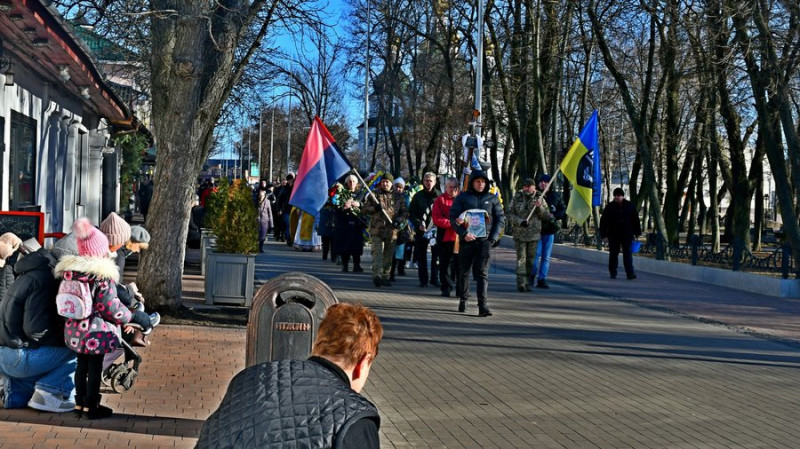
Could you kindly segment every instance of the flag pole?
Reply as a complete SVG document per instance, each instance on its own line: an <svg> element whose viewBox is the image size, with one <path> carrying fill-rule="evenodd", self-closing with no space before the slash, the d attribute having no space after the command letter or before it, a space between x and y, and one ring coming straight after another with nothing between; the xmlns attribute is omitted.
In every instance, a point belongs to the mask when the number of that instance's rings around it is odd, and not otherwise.
<svg viewBox="0 0 800 449"><path fill-rule="evenodd" d="M551 178L542 192L537 192L539 198L543 199L545 195L549 190L553 182L555 181L556 177L561 170L560 165L551 177ZM533 207L529 213L525 221L529 221L531 218L536 207Z"/></svg>
<svg viewBox="0 0 800 449"><path fill-rule="evenodd" d="M359 180L367 190L367 196L370 196L379 206L380 203L365 181L358 172L357 170L351 168L351 172L354 173ZM385 209L381 208L381 210L389 223L392 223L392 218L388 214Z"/></svg>

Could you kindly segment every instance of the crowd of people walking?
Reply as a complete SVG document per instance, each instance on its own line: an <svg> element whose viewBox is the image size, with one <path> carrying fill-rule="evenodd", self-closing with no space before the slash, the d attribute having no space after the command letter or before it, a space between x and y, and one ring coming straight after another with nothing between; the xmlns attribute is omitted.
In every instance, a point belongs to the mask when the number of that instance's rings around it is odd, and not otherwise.
<svg viewBox="0 0 800 449"><path fill-rule="evenodd" d="M433 172L425 172L421 180L397 178L386 172L373 173L363 182L354 174L346 175L330 189L328 199L319 213L313 216L289 205L295 178L290 173L280 185L264 181L254 187L253 200L257 210L260 253L269 232L274 232L274 239L302 251L321 251L322 259L340 265L343 273L364 273L361 261L365 244L369 244L372 258L371 277L376 288L389 287L410 268L416 269L419 288L436 287L443 297L456 296L459 300L457 311L465 312L470 298L470 279L475 280L478 316L492 316L488 303L488 267L492 250L507 232L512 237L516 253L516 286L519 292L531 292L534 287L545 289L550 287L547 280L555 235L567 210L560 194L550 187L552 179L548 174L522 179L522 187L505 207L498 189L483 171L475 170L467 179L463 191L457 178L442 178L443 193L437 188L439 180ZM616 189L615 198L605 209L599 232L610 242L609 270L612 278L616 276L617 254L622 251L628 279L635 279L630 254L630 243L641 232L621 189ZM209 183L198 191L201 203L216 188Z"/></svg>

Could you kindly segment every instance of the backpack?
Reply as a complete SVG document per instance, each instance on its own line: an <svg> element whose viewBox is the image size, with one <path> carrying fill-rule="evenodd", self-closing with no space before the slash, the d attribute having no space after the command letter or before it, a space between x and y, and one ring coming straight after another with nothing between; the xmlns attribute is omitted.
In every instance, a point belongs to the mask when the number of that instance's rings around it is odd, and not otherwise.
<svg viewBox="0 0 800 449"><path fill-rule="evenodd" d="M91 314L93 306L93 296L88 283L76 280L66 278L61 281L56 298L57 311L60 316L73 319L83 319L88 318Z"/></svg>

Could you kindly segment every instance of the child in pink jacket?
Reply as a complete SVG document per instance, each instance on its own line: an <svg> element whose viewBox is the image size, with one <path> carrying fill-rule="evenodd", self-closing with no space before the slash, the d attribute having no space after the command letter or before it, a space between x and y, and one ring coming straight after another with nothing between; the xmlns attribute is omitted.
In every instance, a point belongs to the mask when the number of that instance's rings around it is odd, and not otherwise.
<svg viewBox="0 0 800 449"><path fill-rule="evenodd" d="M63 256L54 270L57 278L77 280L88 283L93 295L93 308L90 316L82 320L68 319L65 326L65 342L68 348L77 353L77 367L75 375L76 403L76 412L80 417L85 411L89 420L107 417L112 414L112 409L100 405L101 396L99 392L104 355L113 351L119 345L120 325L129 323L132 319L132 313L117 299L116 284L119 279L119 272L114 260L109 258L108 239L85 218L80 218L72 225L78 248L78 256Z"/></svg>

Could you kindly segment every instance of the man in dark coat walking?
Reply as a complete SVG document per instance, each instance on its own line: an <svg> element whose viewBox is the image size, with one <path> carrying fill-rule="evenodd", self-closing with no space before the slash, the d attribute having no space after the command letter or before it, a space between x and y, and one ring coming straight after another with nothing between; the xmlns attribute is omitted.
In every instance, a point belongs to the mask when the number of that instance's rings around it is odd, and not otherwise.
<svg viewBox="0 0 800 449"><path fill-rule="evenodd" d="M423 175L423 189L414 194L409 207L409 217L414 227L415 232L414 249L414 255L418 268L418 275L420 287L427 287L429 282L435 286L439 287L438 276L438 271L435 266L436 260L432 256L431 265L431 276L429 277L427 258L429 243L429 239L424 236L433 225L432 220L432 206L434 201L440 193L434 188L436 181L436 176L433 172L428 172ZM432 253L436 250L431 246Z"/></svg>
<svg viewBox="0 0 800 449"><path fill-rule="evenodd" d="M477 285L476 289L480 317L492 316L487 303L488 279L488 271L490 252L490 248L499 245L500 234L505 227L505 217L503 209L496 195L489 192L488 178L484 171L474 171L469 182L469 188L454 199L450 212L450 219L453 230L458 234L460 246L458 258L459 262L459 270L456 288L460 301L458 311L465 312L467 301L469 297L469 275L472 271L473 263L476 267ZM477 235L471 231L479 227L471 227L469 221L462 214L469 211L482 212L485 216L485 228Z"/></svg>
<svg viewBox="0 0 800 449"><path fill-rule="evenodd" d="M632 241L642 233L638 215L632 203L624 199L624 190L616 187L613 192L613 200L607 204L602 214L600 222L600 236L609 244L609 272L612 279L617 278L618 256L621 248L623 255L623 264L627 275L627 279L632 280L637 278L633 267L632 252Z"/></svg>

